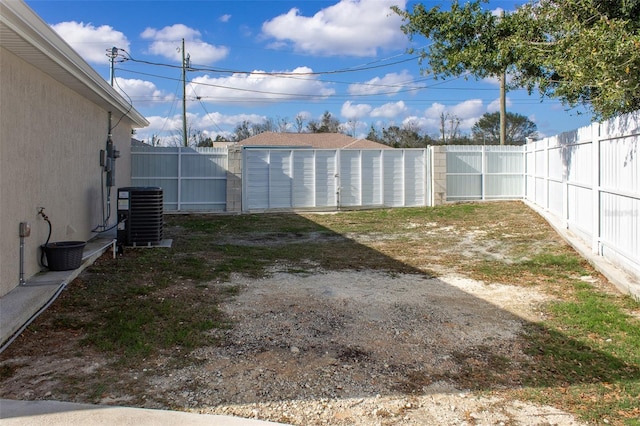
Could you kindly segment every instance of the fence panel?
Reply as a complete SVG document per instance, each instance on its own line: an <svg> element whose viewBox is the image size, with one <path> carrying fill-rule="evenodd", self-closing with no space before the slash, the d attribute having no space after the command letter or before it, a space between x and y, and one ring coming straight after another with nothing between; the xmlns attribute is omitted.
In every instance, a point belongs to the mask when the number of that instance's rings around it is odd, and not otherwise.
<svg viewBox="0 0 640 426"><path fill-rule="evenodd" d="M293 206L297 208L315 207L315 169L314 152L309 150L293 151L293 178L292 182L293 186L292 201Z"/></svg>
<svg viewBox="0 0 640 426"><path fill-rule="evenodd" d="M447 201L474 200L503 199L521 199L525 193L525 181L524 177L525 165L525 149L521 146L447 146L446 150L447 156Z"/></svg>
<svg viewBox="0 0 640 426"><path fill-rule="evenodd" d="M350 207L362 206L361 188L362 179L361 160L361 152L358 150L344 150L340 152L339 160L340 164L339 181L340 181L339 202L341 206Z"/></svg>
<svg viewBox="0 0 640 426"><path fill-rule="evenodd" d="M383 179L382 168L381 155L379 150L366 150L361 152L361 194L361 201L363 205L367 205L374 206L383 204L382 192L382 183Z"/></svg>
<svg viewBox="0 0 640 426"><path fill-rule="evenodd" d="M636 116L634 121L631 117L622 117L611 121L601 126L598 144L600 179L599 193L601 202L599 213L600 221L600 251L604 256L635 269L640 281L640 117Z"/></svg>
<svg viewBox="0 0 640 426"><path fill-rule="evenodd" d="M403 150L390 150L382 155L384 180L382 184L383 188L383 205L391 207L400 207L405 205L404 188L404 173Z"/></svg>
<svg viewBox="0 0 640 426"><path fill-rule="evenodd" d="M405 204L407 206L420 206L428 204L427 180L429 177L427 173L428 150L405 150L404 157Z"/></svg>
<svg viewBox="0 0 640 426"><path fill-rule="evenodd" d="M593 252L605 257L640 279L640 167L638 158L640 153L640 115L636 113L588 126L527 145L526 199L561 221L565 226L591 246Z"/></svg>
<svg viewBox="0 0 640 426"><path fill-rule="evenodd" d="M151 186L163 188L163 210L168 211L224 211L226 207L226 187L227 153L226 148L201 148L135 146L131 148L132 158L132 186Z"/></svg>
<svg viewBox="0 0 640 426"><path fill-rule="evenodd" d="M338 170L338 159L336 150L314 150L315 158L315 202L314 206L320 208L336 208L338 205L338 184L337 180Z"/></svg>

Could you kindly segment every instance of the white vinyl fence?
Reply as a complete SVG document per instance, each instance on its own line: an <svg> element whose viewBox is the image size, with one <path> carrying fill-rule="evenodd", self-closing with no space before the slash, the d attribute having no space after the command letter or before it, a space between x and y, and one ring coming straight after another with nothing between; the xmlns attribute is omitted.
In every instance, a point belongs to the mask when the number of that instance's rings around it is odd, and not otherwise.
<svg viewBox="0 0 640 426"><path fill-rule="evenodd" d="M476 200L505 199L523 199L525 191L524 179L525 165L524 150L522 146L466 146L446 146L447 201Z"/></svg>
<svg viewBox="0 0 640 426"><path fill-rule="evenodd" d="M593 252L603 256L640 278L640 118L637 114L626 116L603 123L598 123L570 132L531 143L526 146L526 199L562 221L565 226L591 246Z"/></svg>
<svg viewBox="0 0 640 426"><path fill-rule="evenodd" d="M640 278L640 113L593 125L518 147L482 146L447 146L445 160L431 148L417 149L352 150L248 147L242 150L241 183L231 193L241 192L241 211L258 211L304 209L328 210L341 208L427 206L434 203L433 193L450 201L502 199L525 199L561 221L563 225L590 245L593 251ZM228 149L209 149L132 147L132 186L160 186L164 193L165 211L227 211ZM442 184L446 179L446 195Z"/></svg>
<svg viewBox="0 0 640 426"><path fill-rule="evenodd" d="M132 186L146 186L159 187L163 189L163 209L168 212L179 211L226 211L226 176L228 155L226 148L200 148L132 146Z"/></svg>
<svg viewBox="0 0 640 426"><path fill-rule="evenodd" d="M243 153L242 207L244 211L258 211L288 209L328 209L385 206L390 207L423 206L430 205L430 151L426 149L391 149L373 150L281 148L244 148Z"/></svg>

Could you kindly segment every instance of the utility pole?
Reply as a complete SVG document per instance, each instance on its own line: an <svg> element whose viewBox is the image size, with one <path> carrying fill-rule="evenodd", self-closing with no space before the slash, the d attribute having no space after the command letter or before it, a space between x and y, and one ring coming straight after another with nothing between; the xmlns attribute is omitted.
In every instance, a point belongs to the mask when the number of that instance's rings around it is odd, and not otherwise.
<svg viewBox="0 0 640 426"><path fill-rule="evenodd" d="M118 48L114 46L111 49L107 49L107 55L110 59L110 84L113 88L114 85L115 73L114 65L115 63L115 59L118 55Z"/></svg>
<svg viewBox="0 0 640 426"><path fill-rule="evenodd" d="M187 66L185 54L185 42L183 37L182 42L182 83L183 95L182 99L183 121L183 143L185 147L188 147L187 123L186 118L186 66Z"/></svg>

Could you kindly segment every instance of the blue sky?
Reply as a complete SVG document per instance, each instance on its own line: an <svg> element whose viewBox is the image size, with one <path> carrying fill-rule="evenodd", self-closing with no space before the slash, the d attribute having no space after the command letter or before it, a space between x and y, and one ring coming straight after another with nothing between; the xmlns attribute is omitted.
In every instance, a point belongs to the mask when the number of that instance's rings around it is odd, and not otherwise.
<svg viewBox="0 0 640 426"><path fill-rule="evenodd" d="M410 123L429 135L438 136L441 113L460 118L462 132L467 132L483 113L497 111L499 88L497 81L458 78L442 80L421 73L417 58L405 53L410 43L400 29L401 19L389 9L392 4L409 9L413 3L404 0L260 1L161 1L90 1L26 0L27 4L108 81L111 75L107 50L114 46L121 50L115 68L116 86L151 123L148 128L138 130L137 138L147 140L157 134L165 144L172 144L176 129L181 128L182 102L181 63L181 40L185 38L185 52L189 55L192 71L187 72L187 114L190 127L214 138L218 133L228 137L241 121L262 122L266 117L289 125L292 132L296 116L317 121L326 110L347 125L350 132L363 138L373 124L377 128ZM537 124L540 135L549 136L589 124L590 115L583 110L568 110L556 100L541 101L537 94L530 96L524 91L510 91L507 96L507 110L528 117ZM514 10L515 1L489 1L488 9ZM427 39L413 39L413 47L428 45ZM424 1L428 7L449 2Z"/></svg>

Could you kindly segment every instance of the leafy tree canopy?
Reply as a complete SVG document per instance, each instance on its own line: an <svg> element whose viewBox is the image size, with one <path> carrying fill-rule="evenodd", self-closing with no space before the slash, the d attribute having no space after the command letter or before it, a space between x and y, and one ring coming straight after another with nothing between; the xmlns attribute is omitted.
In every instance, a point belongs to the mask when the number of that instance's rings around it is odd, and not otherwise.
<svg viewBox="0 0 640 426"><path fill-rule="evenodd" d="M432 42L428 47L417 52L427 64L427 70L438 76L459 76L467 73L478 78L497 76L505 69L511 77L510 88L526 87L531 92L538 90L543 97L557 98L569 106L586 105L597 119L604 119L640 109L640 0L535 0L504 16L498 16L482 6L488 0L473 0L462 5L454 0L449 10L444 12L439 6L427 10L422 4L415 4L412 11L393 8L404 20L403 31L411 38L416 35L423 35Z"/></svg>
<svg viewBox="0 0 640 426"><path fill-rule="evenodd" d="M640 109L640 0L541 0L534 3L525 5L516 12L513 21L517 31L510 41L517 59L515 66L520 72L515 75L514 84L526 87L531 91L538 89L541 95L558 98L570 106L582 104L588 106L596 118L605 119Z"/></svg>
<svg viewBox="0 0 640 426"><path fill-rule="evenodd" d="M416 35L421 35L431 40L429 46L416 51L410 48L410 52L419 54L421 64L428 63L424 71L431 72L437 77L446 77L470 74L479 78L500 75L515 60L511 56L511 50L505 40L512 32L508 21L483 8L481 4L487 1L477 0L467 2L461 5L457 0L453 0L448 11L442 11L440 5L427 10L422 3L415 4L412 11L405 11L395 6L391 8L404 19L403 32L412 38Z"/></svg>
<svg viewBox="0 0 640 426"><path fill-rule="evenodd" d="M507 135L506 144L525 144L527 137L537 138L537 126L525 116L514 113L506 113ZM472 134L476 143L483 144L500 144L500 116L498 112L484 114L472 128Z"/></svg>

